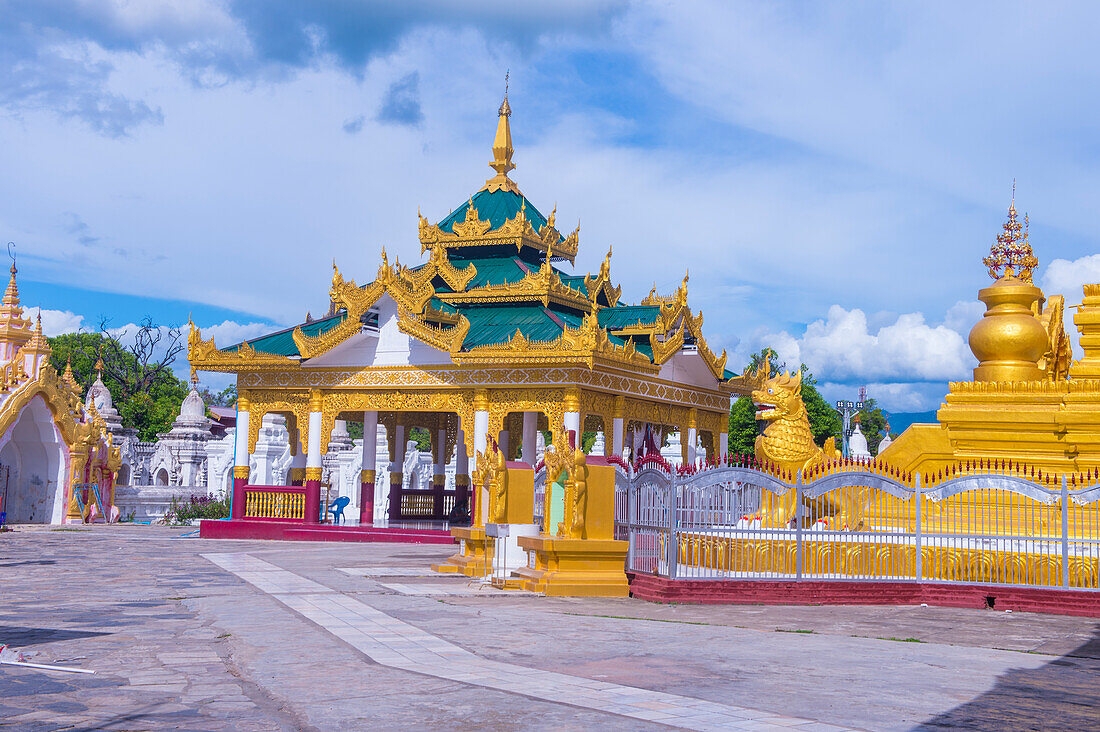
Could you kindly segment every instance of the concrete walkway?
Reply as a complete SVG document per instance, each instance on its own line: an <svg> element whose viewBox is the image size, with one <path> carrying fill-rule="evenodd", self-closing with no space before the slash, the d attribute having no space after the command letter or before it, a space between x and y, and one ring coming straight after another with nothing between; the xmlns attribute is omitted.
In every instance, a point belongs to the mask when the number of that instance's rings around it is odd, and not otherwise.
<svg viewBox="0 0 1100 732"><path fill-rule="evenodd" d="M178 538L184 530L113 525L60 531L38 526L0 535L0 642L19 647L36 661L94 668L94 677L0 667L0 729L341 730L382 724L391 729L564 729L757 728L770 724L898 730L915 728L1100 729L1095 679L1100 677L1100 636L1096 619L915 607L719 607L651 604L633 600L555 599L486 591L459 578L426 576L425 567L447 554L446 547L210 541Z"/></svg>

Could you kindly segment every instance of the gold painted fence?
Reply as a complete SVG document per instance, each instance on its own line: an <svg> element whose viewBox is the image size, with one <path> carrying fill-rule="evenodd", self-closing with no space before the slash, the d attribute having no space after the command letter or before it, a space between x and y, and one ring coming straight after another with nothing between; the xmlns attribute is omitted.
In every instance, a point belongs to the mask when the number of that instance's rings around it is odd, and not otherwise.
<svg viewBox="0 0 1100 732"><path fill-rule="evenodd" d="M305 495L304 490L290 492L285 489L279 490L266 490L259 488L246 487L245 518L258 519L295 520L304 521L305 515Z"/></svg>
<svg viewBox="0 0 1100 732"><path fill-rule="evenodd" d="M651 467L632 475L622 499L622 528L630 543L628 566L634 571L691 579L876 580L952 582L1100 590L1100 477L1092 473L1051 476L1035 475L1017 465L960 466L922 481L920 475L902 476L883 465L850 462L827 471L816 471L809 482L747 467L718 467L679 477ZM786 503L794 517L786 526L769 525L769 508Z"/></svg>

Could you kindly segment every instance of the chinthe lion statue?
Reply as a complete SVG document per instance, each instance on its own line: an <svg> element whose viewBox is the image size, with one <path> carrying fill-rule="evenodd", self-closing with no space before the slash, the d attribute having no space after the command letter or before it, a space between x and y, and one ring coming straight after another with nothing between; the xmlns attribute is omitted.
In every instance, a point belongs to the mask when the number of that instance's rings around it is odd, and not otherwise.
<svg viewBox="0 0 1100 732"><path fill-rule="evenodd" d="M752 392L752 400L757 409L756 419L765 423L764 431L755 440L755 454L758 461L774 465L793 476L825 461L842 457L831 436L820 449L814 442L802 394L801 372L778 374L766 380L760 388ZM842 500L834 492L816 499L803 501L809 510L806 514L810 520L824 519L834 529L857 529L861 527L865 491L856 489L839 492L845 496ZM764 490L761 511L751 518L760 520L764 527L788 527L795 516L794 490L780 496Z"/></svg>

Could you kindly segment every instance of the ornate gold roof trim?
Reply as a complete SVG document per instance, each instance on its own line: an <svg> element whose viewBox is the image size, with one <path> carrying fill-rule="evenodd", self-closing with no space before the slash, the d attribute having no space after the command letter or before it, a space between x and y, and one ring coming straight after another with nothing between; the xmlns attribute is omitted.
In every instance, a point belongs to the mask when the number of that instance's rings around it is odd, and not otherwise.
<svg viewBox="0 0 1100 732"><path fill-rule="evenodd" d="M445 352L454 354L461 350L464 341L471 327L470 321L460 314L457 324L449 328L441 328L426 322L402 307L398 309L398 324L399 330Z"/></svg>
<svg viewBox="0 0 1100 732"><path fill-rule="evenodd" d="M381 264L374 282L361 288L351 279L345 280L334 263L334 273L329 297L336 306L346 309L345 318L339 325L318 336L311 336L304 333L299 326L291 334L302 358L312 358L330 350L361 330L361 318L378 300L383 294L389 294L399 306L413 313L422 314L435 293L431 281L437 270L413 272L397 262L391 267L383 248ZM465 277L467 282L477 273L454 270L454 276ZM456 284L462 284L460 279L455 279ZM446 277L452 277L452 273L448 272Z"/></svg>
<svg viewBox="0 0 1100 732"><path fill-rule="evenodd" d="M83 404L78 390L70 386L56 371L50 364L46 363L40 369L36 379L26 379L19 387L0 407L0 434L6 432L18 417L21 410L37 395L41 394L46 402L61 433L62 438L71 449L92 435L97 426L100 431L94 434L102 435L104 426L102 418L85 423L81 421L84 415Z"/></svg>
<svg viewBox="0 0 1100 732"><path fill-rule="evenodd" d="M673 355L681 350L684 344L684 330L685 326L682 322L680 326L673 335L666 337L663 342L657 341L657 332L651 333L650 342L653 355L653 362L659 366L667 362Z"/></svg>
<svg viewBox="0 0 1100 732"><path fill-rule="evenodd" d="M457 325L463 317L457 313L449 313L435 308L429 303L425 308L422 317L425 321L434 324Z"/></svg>
<svg viewBox="0 0 1100 732"><path fill-rule="evenodd" d="M488 285L464 292L442 293L436 295L442 300L449 303L472 304L492 302L526 302L537 301L547 306L552 302L590 313L593 309L593 305L586 294L563 283L547 256L540 268L529 272L521 279L515 282L496 285Z"/></svg>
<svg viewBox="0 0 1100 732"><path fill-rule="evenodd" d="M202 340L201 331L189 320L190 331L188 339L188 360L191 365L193 378L197 370L228 372L257 371L272 371L294 369L299 366L299 362L286 356L264 353L256 350L246 342L241 344L237 351L226 351L216 348L213 338Z"/></svg>
<svg viewBox="0 0 1100 732"><path fill-rule="evenodd" d="M621 293L621 287L615 287L611 285L610 274L610 259L613 252L611 246L602 263L599 273L595 277L585 274L584 283L589 299L595 303L598 296L602 291L610 307L617 306Z"/></svg>
<svg viewBox="0 0 1100 732"><path fill-rule="evenodd" d="M645 355L637 352L632 339L622 346L611 342L605 330L599 326L596 314L588 314L577 328L567 328L555 339L545 341L529 340L518 328L508 343L479 346L453 355L455 362L461 364L483 364L505 362L512 364L582 364L591 369L597 362L655 374L659 370Z"/></svg>
<svg viewBox="0 0 1100 732"><path fill-rule="evenodd" d="M720 358L711 350L702 333L703 316L700 311L694 317L685 305L683 323L688 333L695 339L698 351L704 362L718 381L723 381L728 355L724 349Z"/></svg>
<svg viewBox="0 0 1100 732"><path fill-rule="evenodd" d="M436 248L450 248L484 246L515 246L519 252L524 245L543 253L554 249L554 253L574 263L578 248L579 227L564 240L553 224L554 213L540 232L536 232L525 214L525 202L518 213L495 230L491 230L491 223L481 219L471 200L464 221L453 224L453 233L445 232L419 214L419 237L423 252Z"/></svg>
<svg viewBox="0 0 1100 732"><path fill-rule="evenodd" d="M415 271L407 271L407 277L414 282L414 289L418 289L430 284L433 278L438 275L452 290L458 292L464 291L477 274L477 268L471 263L462 269L458 269L449 261L443 248L433 248L425 266Z"/></svg>

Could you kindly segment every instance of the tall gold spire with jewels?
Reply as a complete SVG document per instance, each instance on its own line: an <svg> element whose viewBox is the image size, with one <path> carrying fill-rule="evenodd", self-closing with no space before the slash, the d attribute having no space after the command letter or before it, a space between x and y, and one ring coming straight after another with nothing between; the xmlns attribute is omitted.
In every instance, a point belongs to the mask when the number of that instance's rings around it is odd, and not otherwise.
<svg viewBox="0 0 1100 732"><path fill-rule="evenodd" d="M31 320L22 318L23 312L19 299L19 295L16 280L17 269L13 260L10 279L0 307L0 357L5 362L9 362L15 357L15 353L31 339L33 334Z"/></svg>
<svg viewBox="0 0 1100 732"><path fill-rule="evenodd" d="M509 179L507 174L516 167L512 162L513 149L509 121L511 111L508 99L508 74L506 74L506 86L504 98L498 110L498 124L492 148L494 159L489 164L498 174L485 182L484 189L491 193L500 190L508 191L519 194L519 190L515 183Z"/></svg>
<svg viewBox="0 0 1100 732"><path fill-rule="evenodd" d="M995 382L1035 381L1043 378L1046 374L1039 364L1050 344L1049 335L1036 314L1041 306L1043 292L1032 283L1032 272L1037 263L1029 242L1026 221L1022 227L1017 218L1014 199L1009 208L1008 218L990 251L983 261L995 283L979 291L979 298L987 307L987 312L969 333L969 346L980 364L974 370L974 381Z"/></svg>
<svg viewBox="0 0 1100 732"><path fill-rule="evenodd" d="M1014 204L1015 182L1013 188L1013 196L1008 212L1008 217L1003 227L1003 232L996 237L996 242L991 246L990 255L983 259L991 278L997 280L1003 276L1014 277L1026 283L1032 283L1032 272L1038 263L1029 242L1028 221L1027 213L1021 226Z"/></svg>

